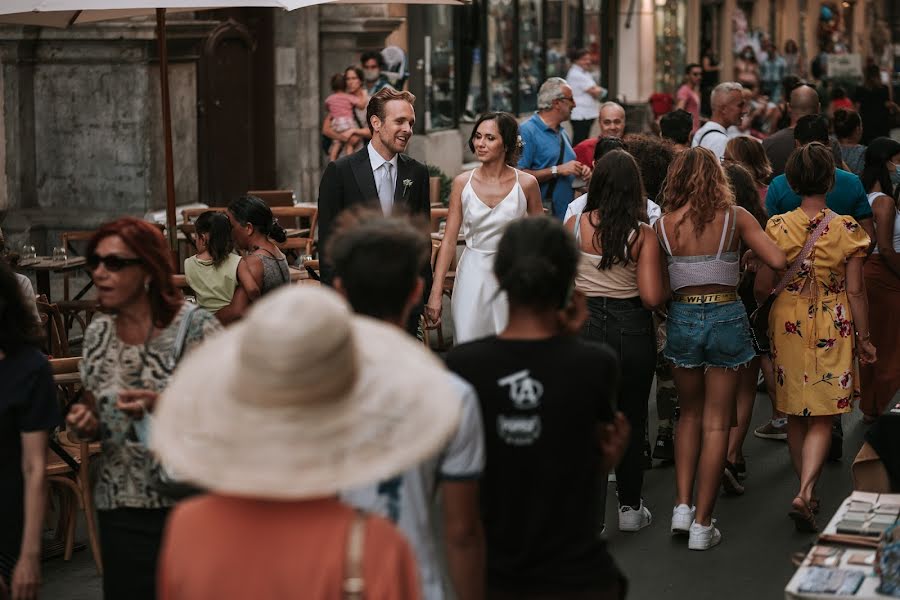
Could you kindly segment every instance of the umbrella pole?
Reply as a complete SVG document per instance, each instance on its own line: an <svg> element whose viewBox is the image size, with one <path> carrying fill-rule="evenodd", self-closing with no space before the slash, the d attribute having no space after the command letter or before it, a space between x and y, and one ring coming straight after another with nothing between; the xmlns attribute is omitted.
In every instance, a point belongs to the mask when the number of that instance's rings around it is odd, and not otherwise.
<svg viewBox="0 0 900 600"><path fill-rule="evenodd" d="M169 82L166 25L166 9L156 9L157 23L157 37L159 60L159 69L164 140L166 191L166 217L167 233L171 251L177 263L177 238L175 208L176 204L175 194L173 149Z"/></svg>

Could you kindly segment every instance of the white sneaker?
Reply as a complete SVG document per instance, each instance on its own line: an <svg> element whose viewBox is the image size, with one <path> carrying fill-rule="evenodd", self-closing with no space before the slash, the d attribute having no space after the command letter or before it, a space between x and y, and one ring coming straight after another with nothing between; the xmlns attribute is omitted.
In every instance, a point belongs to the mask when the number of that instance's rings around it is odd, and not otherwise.
<svg viewBox="0 0 900 600"><path fill-rule="evenodd" d="M637 531L650 525L652 521L652 516L649 510L643 504L642 499L639 508L635 509L628 505L620 506L618 516L619 531Z"/></svg>
<svg viewBox="0 0 900 600"><path fill-rule="evenodd" d="M680 534L685 535L689 534L690 529L694 519L696 509L685 504L678 504L673 510L673 514L671 524L671 533L674 535Z"/></svg>
<svg viewBox="0 0 900 600"><path fill-rule="evenodd" d="M688 548L692 550L707 550L719 544L722 538L720 531L715 526L716 521L714 518L709 526L703 526L695 522L690 525L689 535Z"/></svg>

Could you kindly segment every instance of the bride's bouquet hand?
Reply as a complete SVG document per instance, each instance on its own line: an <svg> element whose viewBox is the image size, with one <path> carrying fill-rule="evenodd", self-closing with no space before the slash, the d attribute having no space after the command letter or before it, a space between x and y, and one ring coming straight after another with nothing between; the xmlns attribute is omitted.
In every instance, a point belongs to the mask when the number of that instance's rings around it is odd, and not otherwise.
<svg viewBox="0 0 900 600"><path fill-rule="evenodd" d="M425 315L427 323L429 327L436 327L441 324L442 304L442 297L435 298L430 298L428 302L425 306Z"/></svg>

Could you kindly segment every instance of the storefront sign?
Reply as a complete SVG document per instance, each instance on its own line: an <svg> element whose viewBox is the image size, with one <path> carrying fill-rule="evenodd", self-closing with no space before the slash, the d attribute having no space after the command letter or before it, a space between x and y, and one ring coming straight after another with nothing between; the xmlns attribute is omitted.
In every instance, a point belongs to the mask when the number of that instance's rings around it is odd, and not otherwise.
<svg viewBox="0 0 900 600"><path fill-rule="evenodd" d="M829 54L827 57L827 73L830 78L862 77L862 62L860 54Z"/></svg>

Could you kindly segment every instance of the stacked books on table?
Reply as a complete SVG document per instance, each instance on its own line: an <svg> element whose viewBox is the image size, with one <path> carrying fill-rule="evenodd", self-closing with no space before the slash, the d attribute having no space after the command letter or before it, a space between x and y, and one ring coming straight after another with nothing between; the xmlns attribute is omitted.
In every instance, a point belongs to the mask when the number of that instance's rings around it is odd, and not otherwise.
<svg viewBox="0 0 900 600"><path fill-rule="evenodd" d="M879 494L863 492L853 492L851 496L844 502L819 539L820 542L840 543L854 546L877 547L884 533L896 524L900 515L900 494Z"/></svg>

